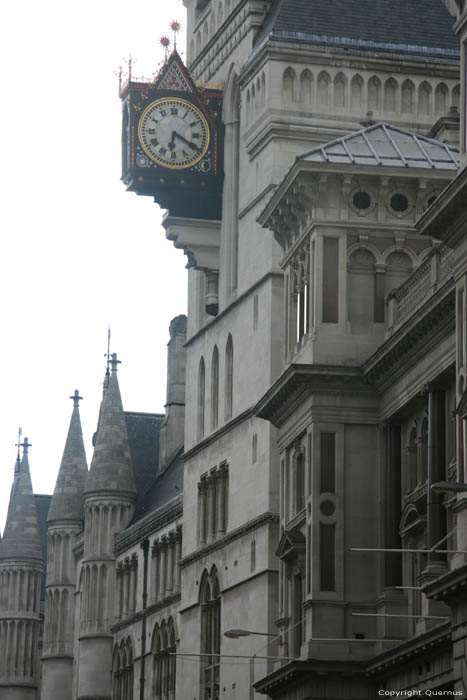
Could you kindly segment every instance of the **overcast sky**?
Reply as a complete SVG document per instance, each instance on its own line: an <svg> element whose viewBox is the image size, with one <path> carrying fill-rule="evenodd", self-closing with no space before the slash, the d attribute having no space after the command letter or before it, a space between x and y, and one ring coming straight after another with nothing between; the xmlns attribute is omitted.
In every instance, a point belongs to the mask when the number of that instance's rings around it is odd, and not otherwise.
<svg viewBox="0 0 467 700"><path fill-rule="evenodd" d="M164 52L158 41L163 34L170 35L169 21L177 18L185 29L185 11L181 0L103 0L72 3L56 0L3 2L0 14L1 117L2 135L0 229L1 233L0 278L1 291L0 434L1 483L0 498L0 527L3 532L15 459L18 426L32 444L29 457L35 493L52 493L66 438L72 405L68 397L78 388L82 396L81 413L88 463L92 455L91 443L101 399L108 325L112 331L111 352L117 352L122 362L118 371L124 409L162 413L165 400L166 348L170 318L186 311L186 259L166 238L160 223L163 213L152 200L127 193L120 180L121 104L118 95L118 69L127 55L134 56L134 76L150 76L159 68ZM185 55L185 37L179 37L180 54Z"/></svg>

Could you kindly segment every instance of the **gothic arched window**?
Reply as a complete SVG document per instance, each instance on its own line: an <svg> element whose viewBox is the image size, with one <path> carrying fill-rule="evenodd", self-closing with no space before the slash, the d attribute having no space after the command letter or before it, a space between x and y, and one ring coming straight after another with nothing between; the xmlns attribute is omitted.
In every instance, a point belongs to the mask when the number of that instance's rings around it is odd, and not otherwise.
<svg viewBox="0 0 467 700"><path fill-rule="evenodd" d="M169 618L168 622L163 621L160 625L157 623L153 632L152 645L153 665L152 696L158 700L173 700L175 696L176 670L176 638L174 624L172 618Z"/></svg>
<svg viewBox="0 0 467 700"><path fill-rule="evenodd" d="M232 337L229 333L226 346L225 359L225 420L232 418L233 406L233 342Z"/></svg>
<svg viewBox="0 0 467 700"><path fill-rule="evenodd" d="M198 395L197 418L197 436L198 440L202 439L204 435L205 415L205 366L204 359L202 356L201 358L198 371Z"/></svg>
<svg viewBox="0 0 467 700"><path fill-rule="evenodd" d="M209 574L205 571L201 585L200 592L201 614L201 663L201 700L219 700L220 694L220 624L221 602L218 575L214 566Z"/></svg>
<svg viewBox="0 0 467 700"><path fill-rule="evenodd" d="M218 410L219 388L219 355L217 346L216 344L213 351L211 367L211 430L217 429L218 424Z"/></svg>
<svg viewBox="0 0 467 700"><path fill-rule="evenodd" d="M122 640L120 644L114 648L112 667L112 696L113 700L133 700L134 670L134 657L131 640L128 637L126 640Z"/></svg>

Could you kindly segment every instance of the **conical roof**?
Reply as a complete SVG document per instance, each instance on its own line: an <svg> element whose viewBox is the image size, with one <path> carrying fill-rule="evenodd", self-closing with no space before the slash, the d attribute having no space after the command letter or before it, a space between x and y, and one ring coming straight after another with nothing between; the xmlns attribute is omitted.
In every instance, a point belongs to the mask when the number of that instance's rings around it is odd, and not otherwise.
<svg viewBox="0 0 467 700"><path fill-rule="evenodd" d="M83 520L84 516L83 507L83 494L86 477L88 473L79 410L80 393L76 390L72 398L74 403L69 429L54 492L48 514L47 521L64 520L72 521Z"/></svg>
<svg viewBox="0 0 467 700"><path fill-rule="evenodd" d="M43 560L40 539L38 518L31 480L28 458L28 450L29 444L26 437L23 444L23 456L15 477L12 487L6 523L3 537L0 543L0 560L17 560L30 559Z"/></svg>
<svg viewBox="0 0 467 700"><path fill-rule="evenodd" d="M126 422L122 404L117 375L117 366L118 362L116 355L112 355L112 370L103 396L94 451L89 472L86 480L85 491L87 495L94 493L109 494L113 492L123 493L135 497L136 491L133 470L130 453Z"/></svg>

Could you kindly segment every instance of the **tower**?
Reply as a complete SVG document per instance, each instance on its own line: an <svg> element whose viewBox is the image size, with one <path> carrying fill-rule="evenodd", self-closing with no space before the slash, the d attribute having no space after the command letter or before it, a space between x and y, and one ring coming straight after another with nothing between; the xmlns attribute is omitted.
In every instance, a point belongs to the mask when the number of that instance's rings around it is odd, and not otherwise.
<svg viewBox="0 0 467 700"><path fill-rule="evenodd" d="M39 533L38 519L31 481L28 457L29 440L26 437L23 443L23 456L21 462L17 459L4 536L0 545L0 700L34 700L37 696L38 674L38 644L40 624L40 590L43 561Z"/></svg>
<svg viewBox="0 0 467 700"><path fill-rule="evenodd" d="M48 535L45 621L44 628L44 646L42 660L43 679L41 696L43 700L72 700L74 620L74 596L76 588L76 568L72 551L76 534L82 530L84 517L83 493L87 471L87 466L79 410L80 393L76 390L72 396L73 410L64 451L47 520Z"/></svg>
<svg viewBox="0 0 467 700"><path fill-rule="evenodd" d="M106 379L94 452L89 473L86 480L84 495L85 518L84 541L84 553L80 579L81 597L77 694L79 698L95 697L111 699L111 678L110 674L113 640L111 629L115 615L115 557L113 551L113 536L128 525L133 515L136 492L126 425L117 377L118 358L114 353L111 360L112 372Z"/></svg>

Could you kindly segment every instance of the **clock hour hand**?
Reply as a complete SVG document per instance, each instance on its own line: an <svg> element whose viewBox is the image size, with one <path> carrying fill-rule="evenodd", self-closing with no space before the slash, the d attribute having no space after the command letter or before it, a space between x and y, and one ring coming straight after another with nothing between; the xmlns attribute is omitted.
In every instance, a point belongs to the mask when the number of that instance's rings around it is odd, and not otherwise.
<svg viewBox="0 0 467 700"><path fill-rule="evenodd" d="M188 141L184 136L175 131L173 132L172 133L171 142L172 144L175 136L185 143L188 146L193 150L195 150L199 151L200 149L197 145L192 142ZM169 143L169 147L170 149L170 145Z"/></svg>
<svg viewBox="0 0 467 700"><path fill-rule="evenodd" d="M174 139L176 135L176 133L174 130L171 135L171 138L168 144L167 145L168 149L173 150L175 147L175 143Z"/></svg>

